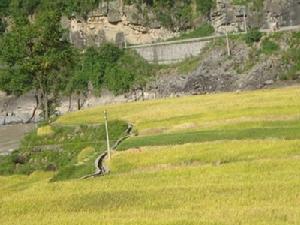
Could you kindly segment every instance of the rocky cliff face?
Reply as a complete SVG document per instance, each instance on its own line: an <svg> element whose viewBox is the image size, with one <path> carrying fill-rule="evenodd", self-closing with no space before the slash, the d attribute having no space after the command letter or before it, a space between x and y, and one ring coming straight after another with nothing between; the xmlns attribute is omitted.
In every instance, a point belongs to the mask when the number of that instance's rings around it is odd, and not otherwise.
<svg viewBox="0 0 300 225"><path fill-rule="evenodd" d="M280 80L280 76L284 70L284 68L281 62L282 61L280 56L262 57L249 69L244 68L251 56L251 48L244 43L235 43L232 47L232 56L228 58L226 48L222 47L216 47L203 54L201 62L195 70L186 74L182 74L177 72L173 72L158 76L153 82L148 85L148 90L152 92L156 92L156 96L164 97L172 95L199 94L204 94L214 92L246 90L251 90L263 88L272 85ZM240 70L245 70L242 72L238 71Z"/></svg>
<svg viewBox="0 0 300 225"><path fill-rule="evenodd" d="M279 26L291 26L300 25L300 0L267 0L263 1L261 5L256 6L250 2L247 6L241 5L233 5L231 0L216 0L216 7L212 10L211 15L211 22L217 32L221 33L228 32L232 32L245 31L246 27L267 28L265 29L272 28L275 24Z"/></svg>
<svg viewBox="0 0 300 225"><path fill-rule="evenodd" d="M142 14L140 9L135 5L121 7L118 2L113 1L107 5L106 1L101 3L98 8L89 13L86 19L74 16L70 19L66 18L67 17L62 18L62 25L70 30L70 39L73 44L80 48L88 46L100 46L104 41L115 42L119 45L151 43L155 41L168 39L177 35L177 34L162 27L160 23L156 18L153 12L147 10L146 15Z"/></svg>
<svg viewBox="0 0 300 225"><path fill-rule="evenodd" d="M266 0L264 6L264 27L270 27L270 25L275 22L274 21L279 23L280 26L292 26L299 25L300 23L300 0Z"/></svg>
<svg viewBox="0 0 300 225"><path fill-rule="evenodd" d="M97 8L89 13L86 18L79 17L74 15L72 18L62 18L63 27L70 29L70 39L77 47L82 48L88 46L99 46L106 41L115 42L119 45L132 44L142 44L165 40L176 36L179 34L163 27L155 14L150 8L145 5L132 5L120 6L118 1L112 1L108 4L102 1ZM292 26L300 24L300 0L266 0L262 1L262 5L254 5L252 0L246 5L234 5L231 0L216 0L216 4L208 18L202 18L202 22L208 22L212 24L217 33L245 31L248 28L252 27L267 28L271 28L275 25L282 26Z"/></svg>

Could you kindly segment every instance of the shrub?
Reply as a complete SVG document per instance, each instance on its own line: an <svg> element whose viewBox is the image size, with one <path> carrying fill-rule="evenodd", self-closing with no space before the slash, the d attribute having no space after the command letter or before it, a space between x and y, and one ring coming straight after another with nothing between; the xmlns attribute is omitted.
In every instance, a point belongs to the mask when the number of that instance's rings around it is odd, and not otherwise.
<svg viewBox="0 0 300 225"><path fill-rule="evenodd" d="M183 33L178 37L170 39L171 40L179 40L183 39L194 38L205 37L213 34L215 30L214 29L210 24L206 23L204 24L203 24L199 27L192 31L191 32Z"/></svg>
<svg viewBox="0 0 300 225"><path fill-rule="evenodd" d="M300 74L300 53L298 49L297 48L293 48L286 52L283 59L285 64L290 66L291 67L287 68L287 73L283 74L281 77L282 80L293 80L298 78Z"/></svg>
<svg viewBox="0 0 300 225"><path fill-rule="evenodd" d="M121 94L127 92L134 87L142 88L146 84L146 80L151 76L152 72L152 67L140 56L136 53L132 51L127 51L118 61L115 65L107 68L104 78L105 82L107 88L115 94Z"/></svg>
<svg viewBox="0 0 300 225"><path fill-rule="evenodd" d="M245 41L248 45L252 45L253 43L258 42L260 41L263 35L258 29L251 29L245 36Z"/></svg>
<svg viewBox="0 0 300 225"><path fill-rule="evenodd" d="M264 40L262 44L262 49L261 49L263 53L267 54L271 54L279 50L280 48L276 43L270 40Z"/></svg>
<svg viewBox="0 0 300 225"><path fill-rule="evenodd" d="M202 14L207 15L213 7L215 2L213 1L215 0L197 0L197 2L196 0L197 6L198 12L199 10Z"/></svg>

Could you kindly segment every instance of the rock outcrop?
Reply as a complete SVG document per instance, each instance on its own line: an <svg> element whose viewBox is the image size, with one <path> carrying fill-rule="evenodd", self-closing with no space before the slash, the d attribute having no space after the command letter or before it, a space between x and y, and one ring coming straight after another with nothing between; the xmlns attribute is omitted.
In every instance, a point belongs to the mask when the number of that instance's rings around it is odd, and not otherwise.
<svg viewBox="0 0 300 225"><path fill-rule="evenodd" d="M263 26L266 28L270 28L274 23L278 23L279 26L292 26L299 25L300 23L300 0L266 0L264 6L264 21Z"/></svg>
<svg viewBox="0 0 300 225"><path fill-rule="evenodd" d="M131 44L138 44L151 43L160 40L170 39L178 34L161 27L161 26L154 13L148 10L146 14L139 11L146 7L144 6L138 7L135 5L125 6L124 9L118 5L118 2L112 1L109 5L105 2L100 3L99 7L89 13L86 19L75 15L68 21L65 17L62 21L63 27L69 29L70 32L69 39L76 47L81 48L91 46L99 46L106 41L113 42L119 41L120 33L124 33L124 42Z"/></svg>
<svg viewBox="0 0 300 225"><path fill-rule="evenodd" d="M272 85L279 80L279 77L284 69L280 61L280 57L273 57L263 58L253 66L250 70L246 70L241 73L237 72L237 65L245 65L250 56L249 53L250 48L244 44L237 44L232 47L232 56L228 59L226 49L218 47L209 52L201 62L196 70L188 74L182 74L175 72L158 76L153 82L149 84L147 91L150 92L155 92L157 97L161 97L181 95L192 94L204 94L208 93L230 91L249 90L260 89Z"/></svg>
<svg viewBox="0 0 300 225"><path fill-rule="evenodd" d="M217 0L216 3L216 7L212 10L211 15L211 22L214 27L216 32L220 33L245 31L247 24L248 10L246 6L235 5L234 6L230 0Z"/></svg>
<svg viewBox="0 0 300 225"><path fill-rule="evenodd" d="M119 1L111 1L108 5L105 0L101 2L98 7L89 13L86 19L75 15L69 20L65 19L62 22L64 27L70 30L69 38L77 47L82 48L88 46L99 46L106 41L115 42L117 33L123 32L126 42L130 44L143 44L155 42L159 40L162 41L177 36L176 30L186 30L194 26L196 27L204 23L211 23L217 33L234 32L244 31L251 27L262 28L273 28L275 23L279 26L291 26L300 24L300 0L266 0L254 4L252 0L246 5L234 5L232 0L217 0L216 5L211 11L210 16L206 17L196 17L202 22L196 22L196 26L193 21L177 19L176 15L171 14L173 26L172 30L163 27L153 9L144 4L140 5L126 5L122 7L119 5ZM175 6L180 8L180 3Z"/></svg>

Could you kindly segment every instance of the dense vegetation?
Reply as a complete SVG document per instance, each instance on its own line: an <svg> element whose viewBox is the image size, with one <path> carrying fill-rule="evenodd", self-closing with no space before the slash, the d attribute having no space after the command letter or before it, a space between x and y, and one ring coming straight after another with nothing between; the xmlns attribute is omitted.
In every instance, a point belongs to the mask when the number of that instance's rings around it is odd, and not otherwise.
<svg viewBox="0 0 300 225"><path fill-rule="evenodd" d="M209 23L205 23L203 24L197 28L194 29L194 30L187 32L183 32L177 37L168 40L171 40L169 41L175 40L179 40L192 38L196 38L205 37L213 35L215 31L212 25L208 24Z"/></svg>
<svg viewBox="0 0 300 225"><path fill-rule="evenodd" d="M17 0L1 4L2 9L1 11L2 15L6 15L5 6L15 22L10 25L12 31L4 33L0 39L1 46L3 46L0 51L0 89L10 94L20 95L30 90L35 90L37 100L36 107L42 109L45 120L55 113L56 106L59 104L59 100L62 95L66 95L70 96L74 94L78 95L78 109L81 109L80 96L86 95L88 91L94 91L95 94L99 94L104 87L116 94L120 94L128 91L133 88L143 88L145 81L152 75L151 67L139 55L127 50L120 49L111 44L104 44L99 48L92 48L80 51L72 46L65 37L66 31L62 29L60 21L61 17L64 12L61 9L76 11L77 10L70 5L74 4L81 9L85 8L80 4L86 4L93 7L98 1L78 1L78 5L75 1L62 1L69 6L61 6L60 1L20 1ZM1 18L0 29L0 35L5 29L5 20ZM32 13L35 14L33 21L27 15ZM92 84L92 90L90 88L89 84Z"/></svg>
<svg viewBox="0 0 300 225"><path fill-rule="evenodd" d="M141 14L143 13L145 25L149 20L147 12L153 12L163 26L176 31L184 31L188 29L197 27L202 24L194 24L193 20L198 17L208 17L210 10L214 7L215 1L213 0L188 0L186 1L174 0L120 0L118 2L125 5L132 4L136 4ZM3 0L0 4L0 18L7 16L11 16L19 23L24 23L28 16L44 11L46 11L50 8L55 8L62 14L68 16L77 15L82 16L85 18L90 11L94 9L103 1L108 4L115 1L109 0L88 0L84 1L78 0L24 0ZM0 19L0 34L2 24Z"/></svg>

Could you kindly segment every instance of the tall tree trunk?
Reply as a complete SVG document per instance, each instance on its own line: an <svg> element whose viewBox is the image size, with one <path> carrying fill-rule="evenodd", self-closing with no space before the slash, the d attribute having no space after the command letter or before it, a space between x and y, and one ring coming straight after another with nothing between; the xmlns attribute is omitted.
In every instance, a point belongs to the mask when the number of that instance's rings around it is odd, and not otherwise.
<svg viewBox="0 0 300 225"><path fill-rule="evenodd" d="M41 90L37 90L37 104L38 108L40 108L42 103L42 94Z"/></svg>
<svg viewBox="0 0 300 225"><path fill-rule="evenodd" d="M77 109L80 110L81 110L81 96L79 91L77 94Z"/></svg>
<svg viewBox="0 0 300 225"><path fill-rule="evenodd" d="M46 93L45 92L43 97L44 99L44 117L45 121L48 121L49 117L48 101L48 94Z"/></svg>
<svg viewBox="0 0 300 225"><path fill-rule="evenodd" d="M142 101L146 100L144 98L144 88L141 88L142 94Z"/></svg>
<svg viewBox="0 0 300 225"><path fill-rule="evenodd" d="M35 93L36 106L34 108L31 116L29 120L25 122L28 123L29 123L33 121L34 122L36 122L36 110L38 110L40 106L40 94L39 90L36 90Z"/></svg>
<svg viewBox="0 0 300 225"><path fill-rule="evenodd" d="M70 112L72 108L72 94L70 94L69 97L69 102L68 111Z"/></svg>

